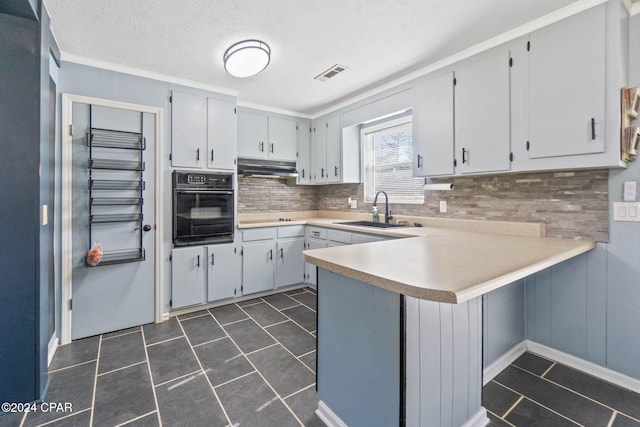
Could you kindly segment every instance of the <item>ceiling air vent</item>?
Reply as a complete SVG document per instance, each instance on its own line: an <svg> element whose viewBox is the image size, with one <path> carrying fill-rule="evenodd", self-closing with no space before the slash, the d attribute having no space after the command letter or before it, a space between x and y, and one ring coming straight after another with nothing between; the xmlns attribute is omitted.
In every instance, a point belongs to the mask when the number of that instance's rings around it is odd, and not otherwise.
<svg viewBox="0 0 640 427"><path fill-rule="evenodd" d="M340 65L336 64L320 74L313 79L323 82L333 78L347 69L347 67Z"/></svg>

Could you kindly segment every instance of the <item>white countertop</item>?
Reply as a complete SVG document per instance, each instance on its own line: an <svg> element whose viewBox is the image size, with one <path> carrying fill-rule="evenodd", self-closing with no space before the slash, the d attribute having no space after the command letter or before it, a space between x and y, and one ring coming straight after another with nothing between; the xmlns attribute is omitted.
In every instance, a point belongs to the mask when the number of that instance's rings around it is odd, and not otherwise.
<svg viewBox="0 0 640 427"><path fill-rule="evenodd" d="M305 224L405 238L362 244L304 251L305 261L342 275L402 294L422 299L450 303L460 303L484 294L595 248L595 242L586 240L574 240L543 237L545 229L543 224L455 220L432 218L408 217L409 223L418 222L429 226L417 227L403 227L384 229L338 224L345 221L363 219L351 214L322 212L322 216L300 217L284 222L256 217L245 217L239 224L239 228L245 228Z"/></svg>

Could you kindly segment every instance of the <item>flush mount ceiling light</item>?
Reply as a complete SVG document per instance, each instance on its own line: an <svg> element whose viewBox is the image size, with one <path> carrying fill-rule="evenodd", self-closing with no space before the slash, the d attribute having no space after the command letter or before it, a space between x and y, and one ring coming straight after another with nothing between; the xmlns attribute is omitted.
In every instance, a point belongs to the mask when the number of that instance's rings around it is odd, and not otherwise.
<svg viewBox="0 0 640 427"><path fill-rule="evenodd" d="M236 77L247 77L252 76L260 72L266 68L270 61L270 47L265 43L259 40L245 40L233 44L226 50L223 57L225 69L228 73Z"/></svg>

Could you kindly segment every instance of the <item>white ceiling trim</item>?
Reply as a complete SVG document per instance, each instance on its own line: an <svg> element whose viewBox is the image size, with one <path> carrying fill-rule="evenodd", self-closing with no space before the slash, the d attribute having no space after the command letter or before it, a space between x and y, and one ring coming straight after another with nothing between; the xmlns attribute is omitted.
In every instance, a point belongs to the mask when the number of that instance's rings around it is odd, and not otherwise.
<svg viewBox="0 0 640 427"><path fill-rule="evenodd" d="M114 63L61 51L61 60L64 61L111 71L123 73L179 85L181 85L204 90L232 96L238 96L237 91L226 88L203 84L203 83L187 79L141 69L133 67Z"/></svg>
<svg viewBox="0 0 640 427"><path fill-rule="evenodd" d="M534 31L579 13L596 6L607 2L609 0L581 0L543 16L528 23L471 47L397 79L377 87L374 89L334 105L318 113L313 115L313 118L319 117L364 100L375 95L436 71L477 54L498 46L505 43L526 35ZM637 10L640 5L640 3L636 3L632 6Z"/></svg>

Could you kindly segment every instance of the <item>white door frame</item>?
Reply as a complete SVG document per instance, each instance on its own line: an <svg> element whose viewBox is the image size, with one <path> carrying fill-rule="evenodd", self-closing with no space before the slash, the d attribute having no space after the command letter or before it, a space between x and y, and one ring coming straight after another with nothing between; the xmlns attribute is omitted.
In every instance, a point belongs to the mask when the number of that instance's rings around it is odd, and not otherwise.
<svg viewBox="0 0 640 427"><path fill-rule="evenodd" d="M62 213L61 226L61 345L71 343L72 311L69 307L69 302L72 297L72 173L72 136L70 131L72 122L72 103L78 103L136 111L155 115L155 172L154 176L155 198L155 216L154 221L156 233L155 237L154 256L155 322L163 321L162 310L163 278L160 260L163 247L161 227L156 226L163 223L162 207L163 203L162 180L162 146L163 112L162 108L115 101L78 95L62 93L62 134L61 185L62 189L61 200Z"/></svg>

